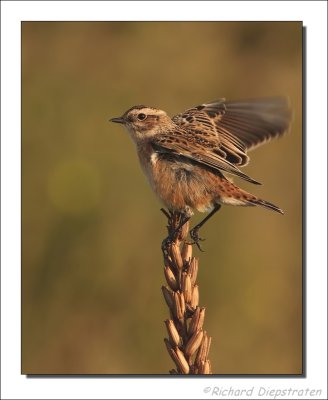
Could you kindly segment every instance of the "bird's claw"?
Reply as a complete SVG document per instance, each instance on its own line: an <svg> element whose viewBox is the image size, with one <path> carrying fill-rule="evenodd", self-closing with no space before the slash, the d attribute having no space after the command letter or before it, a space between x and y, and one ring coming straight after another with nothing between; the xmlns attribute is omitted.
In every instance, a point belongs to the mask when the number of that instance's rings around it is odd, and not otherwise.
<svg viewBox="0 0 328 400"><path fill-rule="evenodd" d="M200 251L204 252L204 251L201 247L199 242L206 240L200 237L199 236L199 228L195 227L196 228L191 229L190 234L191 239L192 237L193 242L190 243L191 245L196 244L196 245Z"/></svg>
<svg viewBox="0 0 328 400"><path fill-rule="evenodd" d="M171 237L172 236L169 236L165 238L162 242L161 248L163 253L166 254L167 254L169 246L173 243L173 241Z"/></svg>

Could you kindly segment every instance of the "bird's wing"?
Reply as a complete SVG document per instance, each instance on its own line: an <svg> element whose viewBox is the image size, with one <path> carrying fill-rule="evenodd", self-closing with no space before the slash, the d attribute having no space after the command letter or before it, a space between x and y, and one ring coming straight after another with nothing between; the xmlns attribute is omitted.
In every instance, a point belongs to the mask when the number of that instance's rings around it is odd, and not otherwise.
<svg viewBox="0 0 328 400"><path fill-rule="evenodd" d="M223 155L219 153L220 149L218 139L217 137L209 134L207 137L202 134L198 134L193 130L186 130L177 126L176 129L170 129L153 137L151 141L153 147L156 152L177 155L188 160L211 168L220 172L224 171L240 177L250 182L258 184L259 183L239 170L237 166L232 163Z"/></svg>
<svg viewBox="0 0 328 400"><path fill-rule="evenodd" d="M205 129L211 137L217 137L218 148L213 150L234 165L242 166L247 164L249 160L246 152L275 137L279 136L286 132L290 123L291 113L286 98L278 97L244 101L228 102L224 99L200 105L175 116L172 119L177 125L200 136L205 127Z"/></svg>

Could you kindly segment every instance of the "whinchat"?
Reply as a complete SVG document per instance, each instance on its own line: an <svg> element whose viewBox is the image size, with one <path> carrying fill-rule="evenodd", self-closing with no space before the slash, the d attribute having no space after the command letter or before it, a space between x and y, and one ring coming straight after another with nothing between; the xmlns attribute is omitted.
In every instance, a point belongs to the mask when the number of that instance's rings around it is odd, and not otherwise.
<svg viewBox="0 0 328 400"><path fill-rule="evenodd" d="M139 105L132 107L120 117L111 119L110 121L123 124L136 145L139 161L154 191L170 211L177 211L183 214L186 220L192 216L194 210L211 213L191 231L191 236L198 246L199 241L198 230L223 204L243 206L261 206L283 214L280 208L241 189L225 176L226 173L237 176L254 184L260 184L239 169L249 162L247 152L275 137L281 136L288 130L291 113L286 98L268 98L244 101L228 101L224 99L199 105L170 118L165 111L156 108Z"/></svg>

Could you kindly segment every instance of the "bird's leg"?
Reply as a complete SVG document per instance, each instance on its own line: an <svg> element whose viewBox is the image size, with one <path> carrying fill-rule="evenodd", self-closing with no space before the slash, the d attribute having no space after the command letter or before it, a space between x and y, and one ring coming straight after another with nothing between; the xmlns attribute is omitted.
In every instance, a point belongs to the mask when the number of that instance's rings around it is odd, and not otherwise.
<svg viewBox="0 0 328 400"><path fill-rule="evenodd" d="M179 213L178 216L176 223L177 226L173 227L173 237L178 236L180 233L180 231L185 224L189 221L191 217L184 213Z"/></svg>
<svg viewBox="0 0 328 400"><path fill-rule="evenodd" d="M169 210L168 212L166 209L162 208L159 210L169 219L171 218L172 214L173 213Z"/></svg>
<svg viewBox="0 0 328 400"><path fill-rule="evenodd" d="M166 211L165 209L161 209L161 210L168 219L168 236L162 243L162 250L164 250L168 245L169 244L177 240L177 239L180 235L180 232L183 226L188 222L191 217L191 216L187 215L189 214L176 212L170 211L172 210Z"/></svg>
<svg viewBox="0 0 328 400"><path fill-rule="evenodd" d="M220 204L216 204L214 207L214 208L204 219L193 228L191 229L190 233L191 239L192 237L193 243L191 244L196 244L200 251L203 251L199 243L201 241L205 239L200 238L198 233L200 228L221 208L221 205Z"/></svg>
<svg viewBox="0 0 328 400"><path fill-rule="evenodd" d="M162 242L161 248L164 255L167 255L167 251L168 247L171 242L171 239L169 234ZM172 218L172 213L169 209L168 211L163 208L161 208L161 210L166 217L167 217L168 221L168 225L167 227L169 231L170 222Z"/></svg>

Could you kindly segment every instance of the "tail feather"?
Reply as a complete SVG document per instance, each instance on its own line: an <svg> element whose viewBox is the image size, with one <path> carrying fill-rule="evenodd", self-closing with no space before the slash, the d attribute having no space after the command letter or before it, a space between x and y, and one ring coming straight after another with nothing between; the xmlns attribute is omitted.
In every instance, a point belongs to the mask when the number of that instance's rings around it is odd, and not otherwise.
<svg viewBox="0 0 328 400"><path fill-rule="evenodd" d="M250 199L249 202L250 204L255 205L261 206L266 208L277 212L281 214L284 214L284 211L277 206L271 203L261 199Z"/></svg>
<svg viewBox="0 0 328 400"><path fill-rule="evenodd" d="M271 203L261 199L250 193L238 187L232 182L224 177L220 177L218 195L219 203L224 204L230 205L247 206L261 206L279 213L284 214L283 210Z"/></svg>
<svg viewBox="0 0 328 400"><path fill-rule="evenodd" d="M253 205L256 206L260 206L268 209L274 211L278 212L280 214L284 214L283 210L277 206L273 205L275 204L270 203L267 201L260 199L254 199L256 200L252 200L248 201Z"/></svg>

